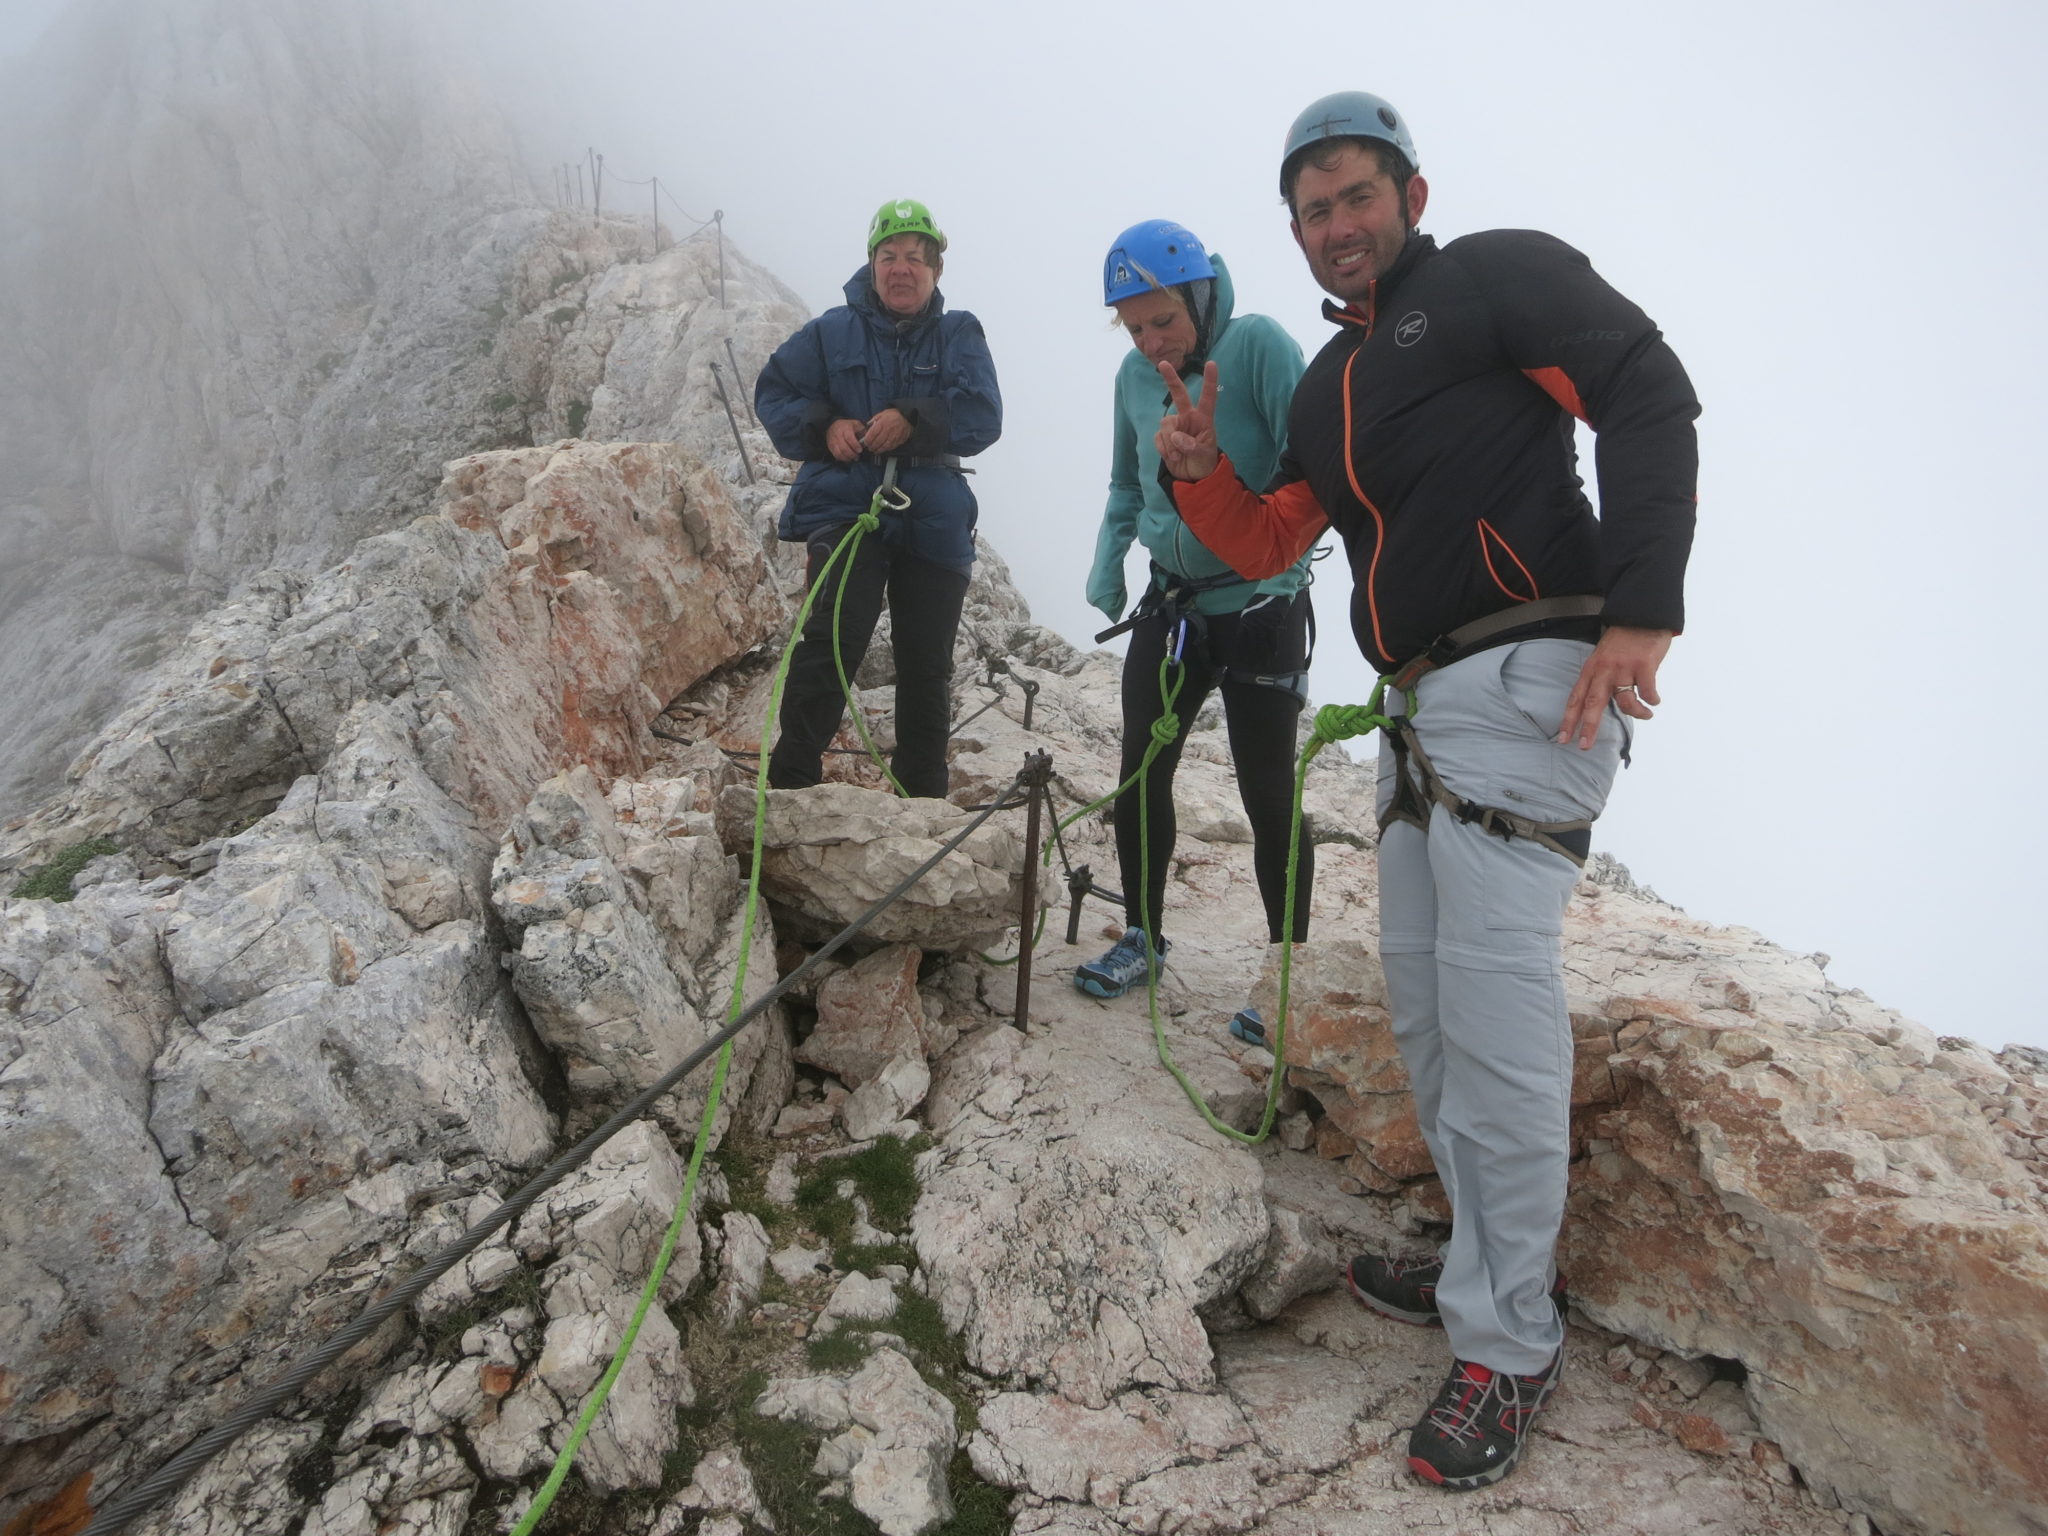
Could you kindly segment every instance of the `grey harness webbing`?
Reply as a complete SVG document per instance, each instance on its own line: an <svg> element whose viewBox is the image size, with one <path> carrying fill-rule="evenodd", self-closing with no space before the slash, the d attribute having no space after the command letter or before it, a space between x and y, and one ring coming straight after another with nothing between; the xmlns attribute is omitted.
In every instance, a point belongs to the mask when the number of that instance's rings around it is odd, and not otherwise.
<svg viewBox="0 0 2048 1536"><path fill-rule="evenodd" d="M1598 617L1604 609L1604 598L1596 595L1573 595L1533 600L1488 614L1445 634L1390 674L1390 686L1407 693L1422 675L1512 638L1523 629L1561 619Z"/></svg>
<svg viewBox="0 0 2048 1536"><path fill-rule="evenodd" d="M1510 841L1519 836L1558 853L1582 868L1589 854L1592 817L1540 822L1515 812L1481 804L1456 795L1440 778L1422 747L1408 716L1394 716L1385 734L1395 759L1395 789L1386 809L1377 820L1381 832L1395 820L1426 830L1433 808L1441 806L1461 822L1479 825L1483 831Z"/></svg>
<svg viewBox="0 0 2048 1536"><path fill-rule="evenodd" d="M1394 793L1378 822L1380 830L1399 820L1425 830L1434 807L1441 806L1461 821L1508 840L1519 836L1558 853L1582 868L1589 854L1592 817L1544 822L1498 807L1486 806L1454 794L1435 771L1407 715L1395 717L1386 733L1396 768ZM1448 633L1392 674L1388 685L1415 699L1414 685L1424 674L1506 641L1526 627L1558 619L1597 617L1604 599L1590 594L1536 600L1492 613Z"/></svg>

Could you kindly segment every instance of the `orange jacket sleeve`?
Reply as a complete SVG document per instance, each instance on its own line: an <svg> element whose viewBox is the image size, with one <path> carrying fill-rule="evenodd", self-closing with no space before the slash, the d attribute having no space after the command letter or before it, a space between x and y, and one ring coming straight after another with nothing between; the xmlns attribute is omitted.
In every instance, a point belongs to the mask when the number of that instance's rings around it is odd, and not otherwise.
<svg viewBox="0 0 2048 1536"><path fill-rule="evenodd" d="M1202 544L1247 579L1262 579L1279 574L1297 561L1328 527L1328 518L1306 481L1288 481L1263 497L1251 491L1238 476L1227 455L1221 455L1217 469L1201 481L1172 481L1172 494L1180 515Z"/></svg>

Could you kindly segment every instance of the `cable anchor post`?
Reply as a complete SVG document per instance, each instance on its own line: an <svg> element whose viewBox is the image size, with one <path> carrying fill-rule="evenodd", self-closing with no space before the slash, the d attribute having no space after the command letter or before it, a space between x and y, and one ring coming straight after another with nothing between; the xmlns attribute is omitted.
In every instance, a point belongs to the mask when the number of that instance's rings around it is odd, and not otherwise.
<svg viewBox="0 0 2048 1536"><path fill-rule="evenodd" d="M717 394L726 415L741 461L747 484L752 485L757 482L734 410L718 363L714 358L710 363Z"/></svg>
<svg viewBox="0 0 2048 1536"><path fill-rule="evenodd" d="M1049 752L1041 750L1027 755L1021 775L1028 797L1025 858L1022 899L1019 920L1019 950L1013 1022L1020 1031L1028 1025L1032 957L1034 940L1042 809L1051 777L1052 759Z"/></svg>
<svg viewBox="0 0 2048 1536"><path fill-rule="evenodd" d="M1025 697L1022 728L1027 731L1032 730L1035 699L1041 686L1037 681L1019 677L1018 681Z"/></svg>
<svg viewBox="0 0 2048 1536"><path fill-rule="evenodd" d="M1079 927L1083 902L1093 891L1092 871L1089 865L1083 864L1071 868L1066 875L1066 884L1070 899L1070 905L1066 933L1066 943L1071 946L1079 942Z"/></svg>

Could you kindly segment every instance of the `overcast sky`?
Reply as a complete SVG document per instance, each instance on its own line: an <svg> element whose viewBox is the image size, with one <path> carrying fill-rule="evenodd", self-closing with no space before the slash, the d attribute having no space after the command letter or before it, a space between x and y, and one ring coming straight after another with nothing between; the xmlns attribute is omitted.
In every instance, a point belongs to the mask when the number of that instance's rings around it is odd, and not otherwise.
<svg viewBox="0 0 2048 1536"><path fill-rule="evenodd" d="M1327 334L1274 185L1280 137L1300 106L1334 88L1376 90L1408 115L1433 193L1424 227L1442 239L1489 227L1540 227L1570 242L1663 326L1703 398L1700 525L1689 587L1690 624L1662 675L1665 701L1595 838L1692 914L1833 956L1829 974L1947 1034L2048 1045L2036 973L2044 944L2040 584L2048 570L2037 444L2045 410L2042 167L2048 164L2048 6L1740 3L1675 8L1585 0L1562 11L1509 3L1372 6L1194 2L1132 14L1096 4L686 7L643 0L595 0L575 9L499 0L479 11L479 53L541 166L598 148L621 176L656 176L821 310L861 260L866 219L885 197L923 198L952 239L943 291L984 320L1007 398L1005 439L977 462L984 524L1041 619L1081 642L1101 623L1080 597L1106 483L1111 379L1125 345L1100 308L1100 260L1112 234L1142 217L1176 217L1231 261L1241 308L1273 314L1312 352ZM1362 702L1371 680L1348 635L1343 563L1321 565L1317 701ZM47 0L0 0L0 55L22 49L58 7Z"/></svg>

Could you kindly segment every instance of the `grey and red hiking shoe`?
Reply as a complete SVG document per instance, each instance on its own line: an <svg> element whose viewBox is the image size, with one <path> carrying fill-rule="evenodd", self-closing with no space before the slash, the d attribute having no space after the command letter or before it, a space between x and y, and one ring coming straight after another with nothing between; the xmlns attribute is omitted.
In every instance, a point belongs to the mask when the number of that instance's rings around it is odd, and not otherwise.
<svg viewBox="0 0 2048 1536"><path fill-rule="evenodd" d="M1452 1491L1472 1491L1507 1477L1517 1463L1534 1417L1559 1383L1562 1351L1542 1371L1530 1377L1494 1371L1473 1362L1455 1361L1448 1380L1409 1438L1408 1465L1417 1476Z"/></svg>
<svg viewBox="0 0 2048 1536"><path fill-rule="evenodd" d="M1419 1326L1442 1326L1435 1294L1443 1269L1443 1260L1437 1256L1386 1259L1372 1254L1353 1258L1347 1268L1347 1281L1354 1295L1371 1308L1396 1320ZM1568 1304L1563 1277L1559 1274L1554 1281L1550 1296L1561 1318Z"/></svg>

